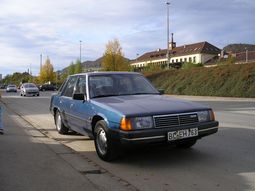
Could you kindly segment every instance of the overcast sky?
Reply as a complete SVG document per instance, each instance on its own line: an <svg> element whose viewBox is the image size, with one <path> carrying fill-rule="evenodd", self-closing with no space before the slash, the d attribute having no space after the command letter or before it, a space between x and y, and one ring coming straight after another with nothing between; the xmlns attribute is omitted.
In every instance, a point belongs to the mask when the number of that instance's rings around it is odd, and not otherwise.
<svg viewBox="0 0 255 191"><path fill-rule="evenodd" d="M104 52L106 43L115 38L119 39L125 56L131 59L148 51L156 50L158 48L166 48L166 1L161 0L58 0L0 0L0 74L6 75L15 72L24 72L31 66L33 74L38 75L40 64L40 54L43 54L43 59L49 56L56 70L64 68L79 57L79 41L82 40L82 61L89 60L94 60L102 56ZM221 48L230 43L246 43L255 44L255 0L172 0L170 7L170 32L174 33L177 46L185 44L207 41L212 44Z"/></svg>

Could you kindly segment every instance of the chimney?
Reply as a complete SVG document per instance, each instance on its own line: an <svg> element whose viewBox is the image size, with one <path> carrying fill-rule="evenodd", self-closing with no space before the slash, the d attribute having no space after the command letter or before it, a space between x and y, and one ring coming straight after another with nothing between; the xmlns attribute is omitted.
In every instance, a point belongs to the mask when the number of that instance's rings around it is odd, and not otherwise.
<svg viewBox="0 0 255 191"><path fill-rule="evenodd" d="M174 33L171 33L171 42L169 44L169 49L172 50L176 47L176 41L175 43L173 37Z"/></svg>

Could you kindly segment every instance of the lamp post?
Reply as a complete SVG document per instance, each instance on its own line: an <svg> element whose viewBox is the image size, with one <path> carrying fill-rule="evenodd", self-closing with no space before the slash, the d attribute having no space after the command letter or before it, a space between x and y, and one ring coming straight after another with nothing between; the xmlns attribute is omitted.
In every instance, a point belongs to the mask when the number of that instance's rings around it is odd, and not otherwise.
<svg viewBox="0 0 255 191"><path fill-rule="evenodd" d="M81 59L81 51L82 41L80 39L79 43L80 41L80 64L82 62Z"/></svg>
<svg viewBox="0 0 255 191"><path fill-rule="evenodd" d="M169 10L170 2L166 2L167 8L167 55L166 53L167 61L167 66L171 65L170 64L170 58L169 43Z"/></svg>
<svg viewBox="0 0 255 191"><path fill-rule="evenodd" d="M248 51L247 47L245 47L246 55L246 63L248 63Z"/></svg>

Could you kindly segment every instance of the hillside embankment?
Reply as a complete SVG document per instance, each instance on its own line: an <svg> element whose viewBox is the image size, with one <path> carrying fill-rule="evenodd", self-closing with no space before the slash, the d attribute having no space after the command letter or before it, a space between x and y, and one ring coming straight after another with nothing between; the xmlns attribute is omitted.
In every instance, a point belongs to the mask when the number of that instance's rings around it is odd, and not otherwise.
<svg viewBox="0 0 255 191"><path fill-rule="evenodd" d="M212 67L208 68L203 67L187 69L174 70L170 70L158 72L148 72L144 74L156 87L160 89L164 89L167 94L185 95L208 96L238 97L255 98L255 63L250 63L248 64L242 64L238 65L234 64L226 65L220 65L216 67Z"/></svg>

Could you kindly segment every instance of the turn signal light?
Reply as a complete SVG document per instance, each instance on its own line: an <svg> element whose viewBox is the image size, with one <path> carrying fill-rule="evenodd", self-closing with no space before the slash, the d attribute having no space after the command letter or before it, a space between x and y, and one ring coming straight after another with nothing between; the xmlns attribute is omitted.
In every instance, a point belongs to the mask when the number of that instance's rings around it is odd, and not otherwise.
<svg viewBox="0 0 255 191"><path fill-rule="evenodd" d="M210 113L210 117L211 121L215 121L215 116L213 111L211 109Z"/></svg>
<svg viewBox="0 0 255 191"><path fill-rule="evenodd" d="M131 121L130 119L127 119L123 117L121 120L120 127L121 130L127 131L131 131L132 130Z"/></svg>

